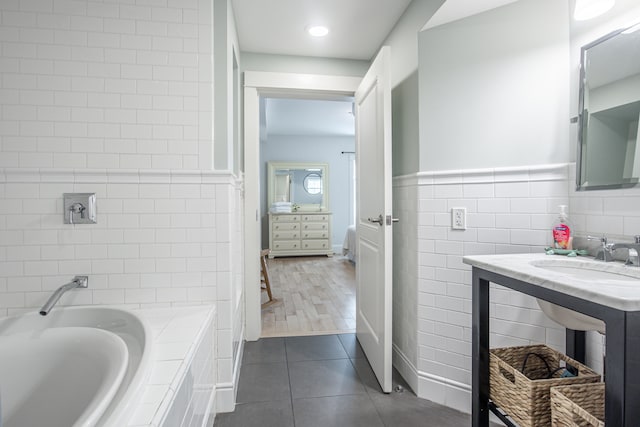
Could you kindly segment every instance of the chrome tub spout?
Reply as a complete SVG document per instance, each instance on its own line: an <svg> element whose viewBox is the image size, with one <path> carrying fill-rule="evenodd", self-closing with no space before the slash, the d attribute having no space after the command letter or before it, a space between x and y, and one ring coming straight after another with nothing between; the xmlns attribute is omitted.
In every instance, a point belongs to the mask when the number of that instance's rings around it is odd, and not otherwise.
<svg viewBox="0 0 640 427"><path fill-rule="evenodd" d="M88 288L88 276L75 276L72 281L58 288L48 300L41 309L39 313L43 316L47 315L63 294L72 289L81 288Z"/></svg>

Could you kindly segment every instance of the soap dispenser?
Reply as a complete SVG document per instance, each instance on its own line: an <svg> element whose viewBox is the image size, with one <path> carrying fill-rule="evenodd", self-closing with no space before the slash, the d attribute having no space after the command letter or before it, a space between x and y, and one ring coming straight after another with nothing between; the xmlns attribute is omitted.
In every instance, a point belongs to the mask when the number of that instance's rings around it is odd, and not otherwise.
<svg viewBox="0 0 640 427"><path fill-rule="evenodd" d="M557 249L573 249L572 245L573 237L573 226L568 217L566 205L559 205L559 212L558 216L554 222L552 227L553 247Z"/></svg>

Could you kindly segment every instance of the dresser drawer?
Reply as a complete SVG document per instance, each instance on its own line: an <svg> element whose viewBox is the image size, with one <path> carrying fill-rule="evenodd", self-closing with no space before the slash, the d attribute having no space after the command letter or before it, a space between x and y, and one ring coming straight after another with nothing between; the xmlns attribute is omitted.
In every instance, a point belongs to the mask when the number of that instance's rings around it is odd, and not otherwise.
<svg viewBox="0 0 640 427"><path fill-rule="evenodd" d="M295 230L274 230L272 234L274 242L276 240L292 240L299 239L300 237L299 231Z"/></svg>
<svg viewBox="0 0 640 427"><path fill-rule="evenodd" d="M271 215L272 221L272 222L276 223L291 222L296 222L300 221L300 215Z"/></svg>
<svg viewBox="0 0 640 427"><path fill-rule="evenodd" d="M329 249L329 241L326 239L322 240L303 240L302 243L302 250L306 250Z"/></svg>
<svg viewBox="0 0 640 427"><path fill-rule="evenodd" d="M327 222L329 219L329 215L319 214L313 215L305 214L307 215L302 215L302 221L305 222L313 222L320 221Z"/></svg>
<svg viewBox="0 0 640 427"><path fill-rule="evenodd" d="M273 242L273 246L272 250L276 251L289 250L299 250L300 248L300 241L296 240L283 240L281 241L277 241Z"/></svg>
<svg viewBox="0 0 640 427"><path fill-rule="evenodd" d="M302 225L302 229L306 231L307 230L328 230L328 223L324 222L310 222L308 223L303 223Z"/></svg>
<svg viewBox="0 0 640 427"><path fill-rule="evenodd" d="M306 230L302 232L302 238L305 239L327 239L328 237L328 230Z"/></svg>
<svg viewBox="0 0 640 427"><path fill-rule="evenodd" d="M296 223L291 222L293 223L281 222L283 223L276 223L272 224L272 228L273 232L282 231L291 231L296 230L296 231L300 229L300 224L296 222Z"/></svg>

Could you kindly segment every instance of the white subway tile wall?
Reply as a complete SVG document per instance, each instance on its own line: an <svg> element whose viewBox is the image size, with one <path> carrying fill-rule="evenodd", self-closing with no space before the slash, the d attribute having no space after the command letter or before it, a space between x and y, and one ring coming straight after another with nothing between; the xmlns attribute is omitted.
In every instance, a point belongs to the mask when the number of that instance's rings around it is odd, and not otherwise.
<svg viewBox="0 0 640 427"><path fill-rule="evenodd" d="M451 387L463 389L471 385L471 269L461 261L464 255L504 253L540 252L549 242L551 225L559 204L568 204L568 165L550 165L546 167L491 170L421 173L416 176L396 178L394 185L395 209L401 220L394 230L394 259L397 264L394 286L395 307L394 328L402 332L394 336L394 345L414 367L420 377L428 379L428 386L420 387L421 397L461 407L466 406L452 402L461 395L446 391ZM539 309L534 299L492 284L490 341L491 347L544 343L564 351L564 329L547 318ZM467 230L451 229L451 207L465 207L467 211Z"/></svg>
<svg viewBox="0 0 640 427"><path fill-rule="evenodd" d="M2 108L0 116L0 168L209 169L212 165L212 65L213 55L212 0L134 2L127 0L97 1L50 0L10 0L0 2L0 45L2 53L0 60L0 96Z"/></svg>
<svg viewBox="0 0 640 427"><path fill-rule="evenodd" d="M237 193L235 180L224 173L188 174L189 183L171 183L177 180L184 181L185 177L175 171L168 175L169 182L163 184L147 183L145 176L119 171L95 172L92 185L68 179L68 175L83 180L85 173L75 174L71 171L49 171L46 175L37 170L0 169L0 294L0 315L10 315L37 307L45 302L51 291L78 274L90 275L90 289L71 292L61 298L60 304L115 304L139 307L156 304L197 303L217 301L219 279L230 275L232 266L229 261L230 235L228 228L238 205L218 201ZM94 191L97 196L97 225L63 225L62 193ZM233 274L237 276L240 265L236 261ZM109 183L110 177L117 177L118 183Z"/></svg>
<svg viewBox="0 0 640 427"><path fill-rule="evenodd" d="M0 2L0 317L40 307L53 290L77 274L90 275L89 289L67 293L59 304L114 304L132 307L175 306L214 302L218 305L218 380L232 378L241 332L243 270L241 184L231 174L206 172L212 170L213 86L213 0L104 1L46 0L9 0ZM98 197L98 224L87 226L64 226L62 219L62 194L66 192L96 192Z"/></svg>
<svg viewBox="0 0 640 427"><path fill-rule="evenodd" d="M569 185L569 215L574 225L577 234L583 237L587 235L598 236L606 235L611 242L622 241L632 242L635 235L640 235L640 188L634 188L610 190L586 191L575 191L575 180L570 180ZM602 356L602 347L603 337L595 332L588 332L587 337L587 362L590 366L594 366L598 372L602 372L603 361ZM575 164L571 164L570 176L575 176ZM599 244L594 241L593 246Z"/></svg>
<svg viewBox="0 0 640 427"><path fill-rule="evenodd" d="M635 235L640 235L640 188L634 188L610 190L586 191L575 191L575 184L573 180L569 184L570 203L569 208L569 215L578 233L582 235L591 234L597 236L605 235L613 241L627 240L631 241ZM575 165L572 165L572 176L575 176Z"/></svg>

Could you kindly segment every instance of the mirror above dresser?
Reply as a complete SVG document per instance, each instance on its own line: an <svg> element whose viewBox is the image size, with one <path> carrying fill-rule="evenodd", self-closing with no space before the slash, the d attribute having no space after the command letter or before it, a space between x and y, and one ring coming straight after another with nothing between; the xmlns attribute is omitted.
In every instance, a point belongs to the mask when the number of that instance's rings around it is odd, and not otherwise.
<svg viewBox="0 0 640 427"><path fill-rule="evenodd" d="M331 239L331 215L328 204L329 172L328 164L322 163L306 163L268 162L268 169L269 241L270 258L278 256L333 255L333 251Z"/></svg>
<svg viewBox="0 0 640 427"><path fill-rule="evenodd" d="M286 210L289 205L293 212L320 212L328 210L329 166L325 163L314 163L268 162L268 203L271 211L277 210L281 211Z"/></svg>

